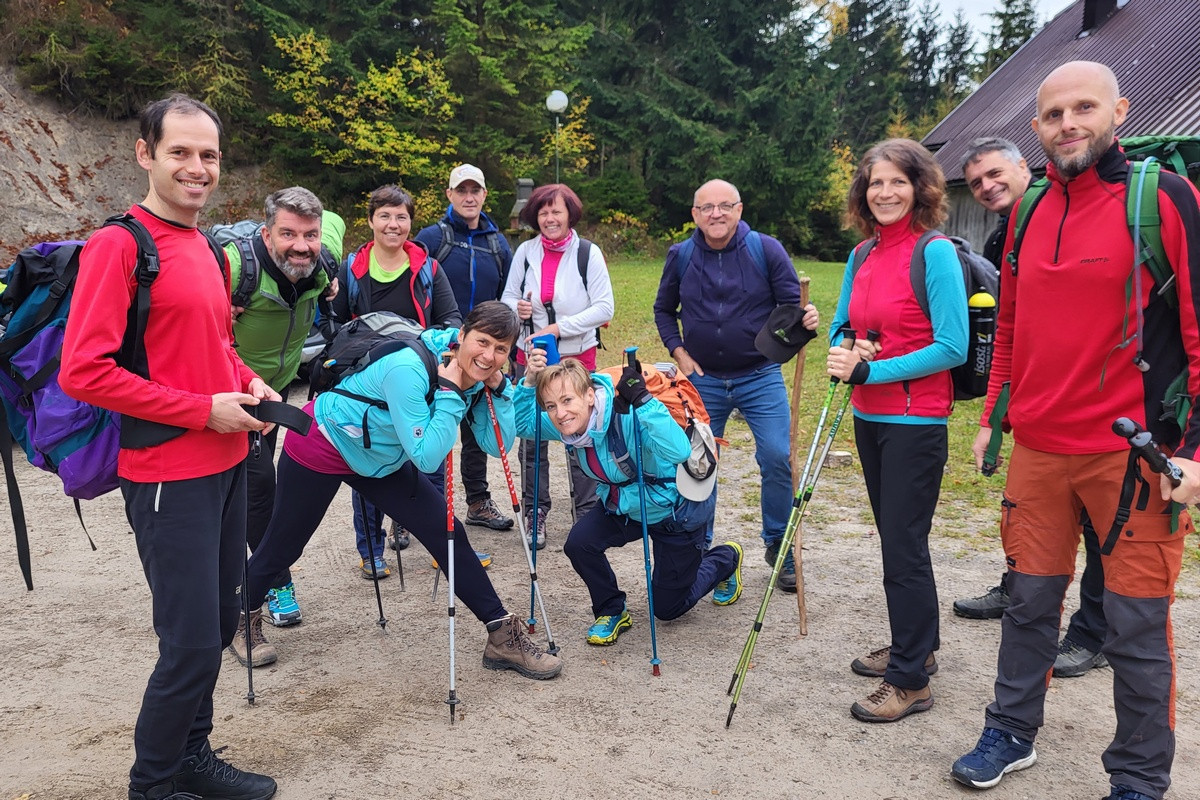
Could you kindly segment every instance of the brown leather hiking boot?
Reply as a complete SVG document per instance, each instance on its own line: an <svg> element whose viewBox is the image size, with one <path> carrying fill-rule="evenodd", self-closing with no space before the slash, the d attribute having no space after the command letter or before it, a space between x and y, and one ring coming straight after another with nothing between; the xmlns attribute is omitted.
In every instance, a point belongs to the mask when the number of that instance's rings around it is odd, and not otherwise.
<svg viewBox="0 0 1200 800"><path fill-rule="evenodd" d="M508 530L512 528L515 520L502 514L492 499L488 497L469 505L465 520L466 524L486 527L495 530Z"/></svg>
<svg viewBox="0 0 1200 800"><path fill-rule="evenodd" d="M527 635L523 622L514 613L500 620L496 630L489 630L487 643L483 655L483 666L491 670L511 669L528 678L543 680L554 678L561 672L562 662L559 657L543 650L533 643Z"/></svg>
<svg viewBox="0 0 1200 800"><path fill-rule="evenodd" d="M872 652L861 658L856 658L851 664L851 670L857 674L869 677L883 678L890 659L890 645ZM934 675L938 669L935 654L931 652L926 659L924 666L927 675Z"/></svg>
<svg viewBox="0 0 1200 800"><path fill-rule="evenodd" d="M932 707L934 701L929 686L916 690L901 689L885 681L867 697L853 704L850 712L856 719L872 723L897 721L910 714L925 711Z"/></svg>
<svg viewBox="0 0 1200 800"><path fill-rule="evenodd" d="M259 667L273 663L277 660L278 654L275 646L265 639L262 628L263 618L261 609L250 613L250 632L253 667ZM246 615L242 613L239 619L239 624L230 648L234 655L243 666L247 664Z"/></svg>

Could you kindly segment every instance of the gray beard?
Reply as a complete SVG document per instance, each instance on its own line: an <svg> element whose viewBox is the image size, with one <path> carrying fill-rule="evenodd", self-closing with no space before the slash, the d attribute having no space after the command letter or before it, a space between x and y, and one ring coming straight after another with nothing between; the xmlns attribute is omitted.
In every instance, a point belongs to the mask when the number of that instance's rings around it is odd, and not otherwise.
<svg viewBox="0 0 1200 800"><path fill-rule="evenodd" d="M298 267L294 266L284 258L282 258L272 249L271 256L276 266L291 282L295 283L312 275L316 268L318 260L314 258L311 264L306 267Z"/></svg>

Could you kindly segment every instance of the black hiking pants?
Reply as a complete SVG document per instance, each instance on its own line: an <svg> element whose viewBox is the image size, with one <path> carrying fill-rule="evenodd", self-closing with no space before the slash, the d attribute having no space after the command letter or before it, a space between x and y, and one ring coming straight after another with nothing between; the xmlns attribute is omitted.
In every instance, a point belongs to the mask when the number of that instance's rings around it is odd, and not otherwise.
<svg viewBox="0 0 1200 800"><path fill-rule="evenodd" d="M238 591L245 563L246 494L244 462L228 470L207 477L151 484L121 479L120 486L152 598L153 626L158 639L159 658L148 681L134 733L135 761L130 773L130 788L139 791L173 778L185 757L200 752L212 730L213 692L219 673L223 649L232 642L242 603Z"/></svg>

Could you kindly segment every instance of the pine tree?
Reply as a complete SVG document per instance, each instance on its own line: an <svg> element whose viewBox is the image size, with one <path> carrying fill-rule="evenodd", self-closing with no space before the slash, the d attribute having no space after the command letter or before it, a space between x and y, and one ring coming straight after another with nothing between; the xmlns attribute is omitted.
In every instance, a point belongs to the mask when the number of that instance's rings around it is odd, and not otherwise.
<svg viewBox="0 0 1200 800"><path fill-rule="evenodd" d="M1000 7L988 15L994 20L988 39L988 47L980 63L978 78L981 82L1022 46L1037 30L1037 15L1033 0L1001 0Z"/></svg>

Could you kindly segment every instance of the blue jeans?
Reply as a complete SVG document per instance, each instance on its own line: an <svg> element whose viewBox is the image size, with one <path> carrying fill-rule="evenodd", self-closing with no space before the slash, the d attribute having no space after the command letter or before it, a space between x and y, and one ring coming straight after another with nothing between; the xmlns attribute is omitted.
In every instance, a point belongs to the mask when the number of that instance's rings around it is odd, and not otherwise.
<svg viewBox="0 0 1200 800"><path fill-rule="evenodd" d="M724 379L694 374L688 377L697 389L711 418L711 426L715 437L723 437L729 415L734 408L740 409L755 439L755 457L762 477L760 496L763 542L769 547L782 539L790 513L793 496L790 462L790 406L780 367L773 364L736 378ZM706 535L706 546L712 545L713 525L710 521Z"/></svg>

